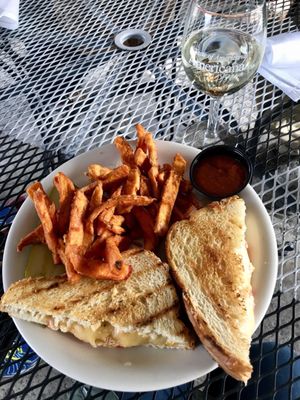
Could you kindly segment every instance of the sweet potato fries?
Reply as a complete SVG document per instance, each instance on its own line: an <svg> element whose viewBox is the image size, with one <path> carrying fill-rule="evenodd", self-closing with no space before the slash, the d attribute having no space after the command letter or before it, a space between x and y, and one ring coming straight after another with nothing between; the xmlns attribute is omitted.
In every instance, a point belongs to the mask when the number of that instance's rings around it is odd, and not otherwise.
<svg viewBox="0 0 300 400"><path fill-rule="evenodd" d="M125 279L130 275L131 267L123 262L121 252L136 244L155 252L160 241L165 237L172 222L188 217L189 213L197 207L190 183L183 178L187 163L179 153L175 155L172 164L159 165L156 145L151 134L139 124L136 127L138 139L134 148L123 137L117 137L114 143L120 154L122 164L114 169L98 164L89 165L86 174L90 181L85 187L77 188L67 176L60 172L54 177L54 184L59 196L59 201L56 206L48 196L39 182L34 183L26 190L33 202L40 220L41 224L20 241L17 248L19 252L28 244L46 243L52 254L54 263L63 263L69 280L76 281L83 275L96 279L121 280Z"/></svg>

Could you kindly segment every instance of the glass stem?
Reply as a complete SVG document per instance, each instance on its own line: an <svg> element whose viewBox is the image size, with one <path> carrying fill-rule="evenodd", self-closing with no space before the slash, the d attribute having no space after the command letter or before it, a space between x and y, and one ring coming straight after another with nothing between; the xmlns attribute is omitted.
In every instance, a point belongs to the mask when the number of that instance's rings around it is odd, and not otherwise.
<svg viewBox="0 0 300 400"><path fill-rule="evenodd" d="M211 97L210 102L208 119L208 123L206 133L206 138L209 139L218 139L218 131L219 117L219 113L221 97Z"/></svg>

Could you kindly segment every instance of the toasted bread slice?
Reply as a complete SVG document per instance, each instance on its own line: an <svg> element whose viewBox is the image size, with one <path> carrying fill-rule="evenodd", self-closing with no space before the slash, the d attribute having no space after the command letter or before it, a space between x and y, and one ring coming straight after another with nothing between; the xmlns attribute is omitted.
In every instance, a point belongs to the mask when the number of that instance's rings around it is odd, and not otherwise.
<svg viewBox="0 0 300 400"><path fill-rule="evenodd" d="M13 284L3 296L1 300L0 309L14 317L46 325L50 328L70 333L95 347L99 346L114 347L130 347L140 345L147 345L164 348L191 349L195 344L195 338L179 317L179 305L178 298L169 273L169 266L163 263L151 251L130 250L124 253L124 261L133 267L132 275L127 280L119 282L107 281L99 281L84 277L79 282L71 283L63 275L52 278L32 278L24 279Z"/></svg>
<svg viewBox="0 0 300 400"><path fill-rule="evenodd" d="M238 195L218 202L214 202L192 214L189 220L181 221L174 224L169 231L166 244L167 258L173 274L183 293L183 298L188 315L203 345L224 370L234 378L247 382L251 375L252 369L249 358L249 349L254 328L254 301L252 293L251 280L253 268L248 256L245 234L246 230L245 219L245 203Z"/></svg>

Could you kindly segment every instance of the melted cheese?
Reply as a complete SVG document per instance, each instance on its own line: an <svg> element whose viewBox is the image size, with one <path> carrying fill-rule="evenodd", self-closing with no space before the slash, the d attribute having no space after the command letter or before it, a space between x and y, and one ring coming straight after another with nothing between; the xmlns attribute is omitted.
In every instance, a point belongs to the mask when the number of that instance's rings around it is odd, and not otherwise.
<svg viewBox="0 0 300 400"><path fill-rule="evenodd" d="M116 330L113 326L107 323L95 331L88 327L84 327L75 323L69 325L67 330L79 339L85 342L89 343L94 347L104 345L108 346L113 345L116 341L120 347L130 347L142 345L149 344L156 346L171 346L171 343L167 343L167 339L161 336L157 336L157 337L153 339L149 337L136 332L125 332L120 330ZM59 328L63 331L62 327Z"/></svg>
<svg viewBox="0 0 300 400"><path fill-rule="evenodd" d="M142 345L149 345L161 347L169 347L173 348L177 345L176 341L167 338L161 335L151 335L143 334L143 332L131 331L126 331L115 327L106 321L96 330L94 330L90 327L85 327L74 322L61 320L62 319L56 319L51 316L42 315L37 312L34 316L31 312L23 313L23 319L47 325L51 330L58 330L71 333L76 337L81 340L88 343L94 347L100 346L113 347L117 345L123 347L132 347Z"/></svg>

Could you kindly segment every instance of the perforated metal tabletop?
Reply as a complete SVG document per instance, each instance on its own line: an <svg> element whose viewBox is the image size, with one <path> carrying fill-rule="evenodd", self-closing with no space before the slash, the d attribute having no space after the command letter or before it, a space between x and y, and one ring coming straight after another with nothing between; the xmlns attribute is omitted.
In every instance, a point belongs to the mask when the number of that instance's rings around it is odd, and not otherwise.
<svg viewBox="0 0 300 400"><path fill-rule="evenodd" d="M191 127L199 120L207 118L208 98L189 84L182 70L179 47L183 28L184 17L189 1L171 0L72 0L20 0L20 27L17 31L0 30L0 229L2 254L9 229L14 217L24 198L25 189L30 182L41 179L66 160L78 154L110 142L119 134L129 138L135 137L134 125L139 121L159 139L194 145L194 131ZM280 91L257 74L253 81L235 95L229 96L223 102L222 117L236 130L238 139L245 147L254 165L253 186L264 203L273 223L278 243L279 271L275 293L267 314L254 336L253 343L258 350L253 359L259 371L251 380L252 394L247 396L242 384L236 384L220 368L195 382L161 392L123 394L110 392L86 386L61 374L36 356L30 349L26 348L11 319L6 314L1 314L0 337L0 398L7 399L184 399L276 399L281 391L289 400L300 377L290 374L288 379L277 382L280 352L288 345L289 355L284 364L291 372L300 358L300 264L299 245L300 241L299 220L300 180L300 105L295 104ZM299 30L299 2L295 0L268 1L268 35ZM149 32L152 38L150 45L142 51L122 51L113 44L115 35L127 28L140 28ZM275 359L273 371L264 372L262 350L270 342L268 356ZM272 378L266 397L261 396L260 387L267 376Z"/></svg>

